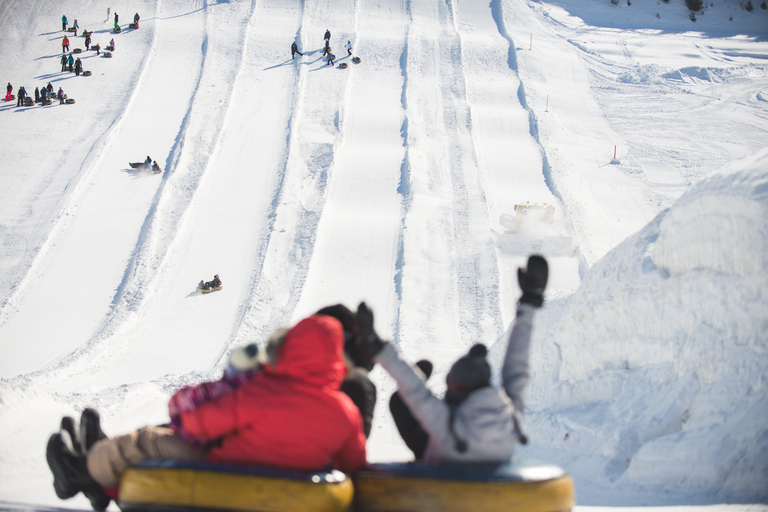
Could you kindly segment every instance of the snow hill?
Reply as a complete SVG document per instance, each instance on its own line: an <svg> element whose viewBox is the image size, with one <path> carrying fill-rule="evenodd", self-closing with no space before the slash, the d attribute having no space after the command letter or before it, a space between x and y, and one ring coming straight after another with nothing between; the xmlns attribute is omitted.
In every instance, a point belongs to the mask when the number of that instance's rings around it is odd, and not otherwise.
<svg viewBox="0 0 768 512"><path fill-rule="evenodd" d="M487 342L497 365L518 296L515 272L532 251L547 255L552 270L546 305L537 316L525 429L531 441L516 456L558 463L573 475L580 506L768 504L768 406L766 396L768 309L768 9L743 10L739 0L711 0L693 23L683 1L534 0L158 0L99 2L7 0L0 5L0 67L14 88L61 87L76 104L26 107L0 101L0 281L0 446L0 510L87 506L83 497L60 503L53 491L42 450L62 415L97 406L108 434L166 421L166 399L179 386L219 376L231 347L269 334L328 304L368 302L375 310L377 327L407 358L434 360L433 388L439 393L449 365L477 341ZM113 58L81 52L88 78L60 71L62 14L91 32L102 48L115 39ZM386 402L395 385L380 369L374 370L380 401L368 448L370 461L408 459L388 416ZM326 65L321 49L324 30L331 29L333 51L346 69ZM198 295L194 285L218 272L224 282L222 292ZM150 156L165 170L160 174L137 172L127 165ZM342 48L349 39L362 62L356 65ZM305 55L289 58L292 39ZM127 28L138 9L141 29ZM71 46L83 48L83 38L70 34ZM116 11L123 33L111 33Z"/></svg>

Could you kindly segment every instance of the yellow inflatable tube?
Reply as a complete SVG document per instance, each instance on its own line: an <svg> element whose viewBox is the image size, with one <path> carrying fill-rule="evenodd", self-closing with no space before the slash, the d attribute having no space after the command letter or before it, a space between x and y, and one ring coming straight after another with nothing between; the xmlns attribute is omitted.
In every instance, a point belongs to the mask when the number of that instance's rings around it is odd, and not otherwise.
<svg viewBox="0 0 768 512"><path fill-rule="evenodd" d="M509 463L500 464L465 464L439 465L419 463L397 464L375 464L354 476L356 512L381 512L385 511L418 512L558 512L571 510L575 504L573 481L557 466L535 463Z"/></svg>
<svg viewBox="0 0 768 512"><path fill-rule="evenodd" d="M338 471L318 472L283 471L270 468L245 468L171 461L151 460L129 469L123 476L120 483L118 504L123 512L177 512L182 510L209 511L276 512L340 512L348 510L353 498L353 484L345 474Z"/></svg>

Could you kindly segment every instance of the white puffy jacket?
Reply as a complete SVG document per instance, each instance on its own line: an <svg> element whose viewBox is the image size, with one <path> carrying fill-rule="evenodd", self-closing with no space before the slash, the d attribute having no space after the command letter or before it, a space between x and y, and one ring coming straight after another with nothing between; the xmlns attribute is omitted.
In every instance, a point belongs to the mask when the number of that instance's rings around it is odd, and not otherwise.
<svg viewBox="0 0 768 512"><path fill-rule="evenodd" d="M407 363L400 358L395 348L389 342L375 358L398 383L401 396L414 416L430 436L424 456L425 461L500 462L510 460L517 442L517 434L515 430L515 411L523 412L523 393L529 379L529 345L535 307L522 303L518 308L513 328L510 334L502 372L503 389L492 387L484 387L473 392L454 409L453 434L450 428L451 407L446 402L432 394L419 374ZM457 449L457 439L466 442L467 450L462 452Z"/></svg>

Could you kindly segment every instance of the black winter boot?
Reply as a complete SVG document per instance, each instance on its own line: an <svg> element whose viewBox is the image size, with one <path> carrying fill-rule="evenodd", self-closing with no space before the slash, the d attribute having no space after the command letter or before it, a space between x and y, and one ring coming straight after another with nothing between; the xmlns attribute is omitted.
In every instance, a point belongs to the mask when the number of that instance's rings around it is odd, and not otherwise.
<svg viewBox="0 0 768 512"><path fill-rule="evenodd" d="M68 499L76 495L81 489L81 485L83 480L81 470L84 469L84 459L78 457L69 450L64 442L61 433L56 433L50 437L47 445L46 456L49 467L54 477L54 486L57 496L61 499Z"/></svg>
<svg viewBox="0 0 768 512"><path fill-rule="evenodd" d="M65 443L61 433L56 433L51 436L48 442L46 456L49 467L54 477L54 488L57 495L60 499L69 499L81 492L88 498L93 509L99 512L104 512L111 500L102 487L95 482L87 472L85 456L78 456L72 453Z"/></svg>
<svg viewBox="0 0 768 512"><path fill-rule="evenodd" d="M82 489L83 494L88 498L93 509L98 512L104 512L111 500L102 487L92 480L91 482Z"/></svg>
<svg viewBox="0 0 768 512"><path fill-rule="evenodd" d="M96 442L107 437L102 430L100 426L100 415L94 408L85 408L81 415L79 427L79 438L83 453L86 454Z"/></svg>
<svg viewBox="0 0 768 512"><path fill-rule="evenodd" d="M62 418L60 426L60 432L62 435L63 440L68 449L76 456L82 456L84 453L76 430L74 417L66 416Z"/></svg>

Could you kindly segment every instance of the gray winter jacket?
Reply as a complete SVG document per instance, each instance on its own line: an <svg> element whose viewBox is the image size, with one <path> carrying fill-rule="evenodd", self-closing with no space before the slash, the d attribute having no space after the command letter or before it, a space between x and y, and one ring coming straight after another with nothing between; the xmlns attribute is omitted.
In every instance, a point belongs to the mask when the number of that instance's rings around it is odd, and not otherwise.
<svg viewBox="0 0 768 512"><path fill-rule="evenodd" d="M451 407L446 402L433 395L418 372L400 358L394 347L389 342L375 358L398 383L400 394L414 416L430 436L424 456L426 462L452 461L471 462L502 462L511 459L517 440L515 429L515 411L523 412L523 393L529 379L529 345L532 328L532 321L535 308L523 303L518 308L513 328L510 334L502 371L503 389L492 387L484 387L473 392L454 409L453 435L450 428ZM463 452L457 451L457 438L466 442L467 450Z"/></svg>

